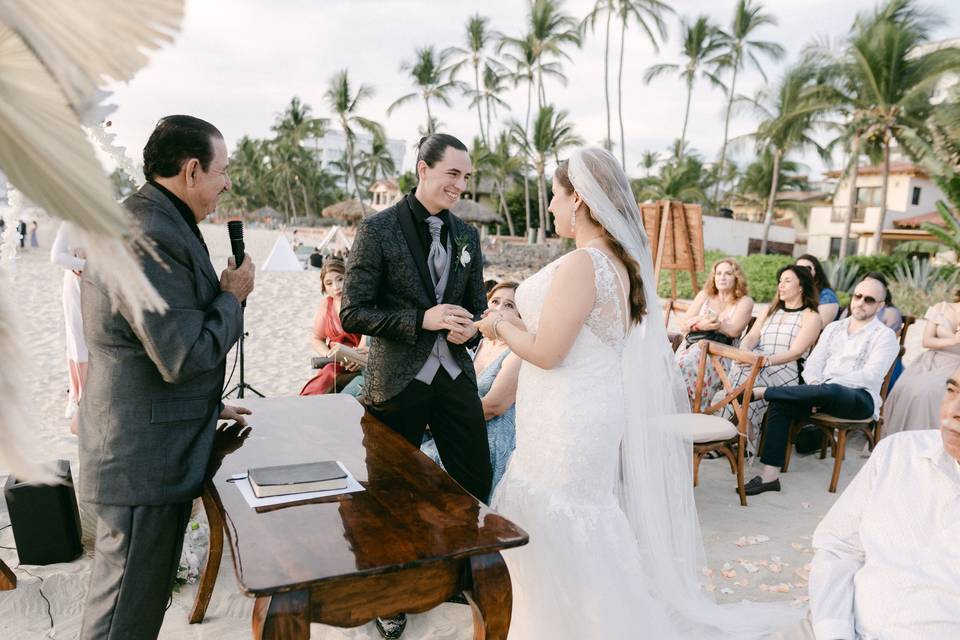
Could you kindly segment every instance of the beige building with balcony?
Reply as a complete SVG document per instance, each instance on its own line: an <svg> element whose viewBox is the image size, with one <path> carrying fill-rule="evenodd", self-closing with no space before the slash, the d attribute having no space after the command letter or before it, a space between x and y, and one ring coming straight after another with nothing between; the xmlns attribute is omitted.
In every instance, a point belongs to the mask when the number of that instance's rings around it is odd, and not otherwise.
<svg viewBox="0 0 960 640"><path fill-rule="evenodd" d="M926 215L936 211L935 203L945 197L923 168L906 161L891 162L880 252L888 253L899 243L907 240L895 223L903 219ZM848 255L865 255L873 253L873 238L881 211L882 166L860 166L856 183L857 201L850 229ZM810 213L807 252L822 258L836 257L839 253L849 201L849 184L842 179L833 197L833 205L813 207ZM830 172L827 176L842 177L839 172ZM925 239L919 237L908 239Z"/></svg>

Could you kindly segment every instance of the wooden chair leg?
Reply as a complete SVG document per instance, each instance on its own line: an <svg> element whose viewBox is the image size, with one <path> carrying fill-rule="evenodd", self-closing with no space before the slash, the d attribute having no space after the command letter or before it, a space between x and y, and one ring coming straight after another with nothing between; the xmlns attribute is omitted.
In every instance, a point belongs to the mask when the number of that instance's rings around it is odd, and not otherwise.
<svg viewBox="0 0 960 640"><path fill-rule="evenodd" d="M210 491L209 486L205 486L202 496L203 503L209 526L209 547L203 570L202 570L193 606L188 618L190 624L197 624L203 621L217 579L223 551L224 524Z"/></svg>
<svg viewBox="0 0 960 640"><path fill-rule="evenodd" d="M821 450L820 452L819 459L821 460L825 459L827 450L828 440L827 432L823 431L822 434ZM831 450L832 448L832 442L831 444Z"/></svg>
<svg viewBox="0 0 960 640"><path fill-rule="evenodd" d="M836 493L841 468L845 453L847 429L839 429L837 436L837 446L835 454L835 460L833 473L829 489L829 493Z"/></svg>
<svg viewBox="0 0 960 640"><path fill-rule="evenodd" d="M9 567L0 559L0 591L11 590L15 589L17 585L17 577Z"/></svg>
<svg viewBox="0 0 960 640"><path fill-rule="evenodd" d="M797 423L791 422L788 432L785 455L784 456L784 462L781 468L782 472L787 473L791 457L793 446L793 442L795 438L796 424Z"/></svg>
<svg viewBox="0 0 960 640"><path fill-rule="evenodd" d="M745 493L744 480L746 437L740 435L737 456L736 472L738 492L740 499L741 506L747 506L747 498Z"/></svg>
<svg viewBox="0 0 960 640"><path fill-rule="evenodd" d="M700 462L702 458L702 452L696 451L695 450L693 460L693 483L694 487L697 487L699 483L699 479L698 474L699 470Z"/></svg>
<svg viewBox="0 0 960 640"><path fill-rule="evenodd" d="M726 445L719 451L726 457L730 465L732 475L736 475L737 469L736 455L734 453L730 445Z"/></svg>

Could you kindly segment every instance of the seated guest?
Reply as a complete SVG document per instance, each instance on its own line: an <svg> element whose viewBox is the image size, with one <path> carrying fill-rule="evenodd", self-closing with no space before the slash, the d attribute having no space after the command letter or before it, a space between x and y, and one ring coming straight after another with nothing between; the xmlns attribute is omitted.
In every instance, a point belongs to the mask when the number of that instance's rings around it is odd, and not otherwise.
<svg viewBox="0 0 960 640"><path fill-rule="evenodd" d="M496 486L504 472L508 461L515 447L515 401L521 360L503 341L483 339L474 357L474 367L477 374L477 384L485 417L488 443L493 471L492 488ZM492 311L502 311L506 320L525 328L516 308L515 292L518 285L514 282L502 282L494 286L488 294L488 309ZM435 442L428 438L420 449L437 462L442 464Z"/></svg>
<svg viewBox="0 0 960 640"><path fill-rule="evenodd" d="M746 279L738 263L730 258L724 258L714 263L711 275L695 298L681 322L682 331L686 334L681 346L676 351L675 358L685 380L689 398L693 402L698 373L702 341L709 340L726 344L733 344L739 340L751 317L754 303L748 292ZM705 406L722 385L718 375L713 368L708 366L705 373L701 403Z"/></svg>
<svg viewBox="0 0 960 640"><path fill-rule="evenodd" d="M960 368L948 376L939 410L939 430L915 431L884 439L817 527L811 543L815 551L809 582L812 623L817 639L893 638L960 639L960 549L957 545L960 517L957 507L960 490Z"/></svg>
<svg viewBox="0 0 960 640"><path fill-rule="evenodd" d="M880 281L887 289L887 295L885 299L883 309L878 316L883 323L897 334L903 326L903 313L894 305L892 294L888 286L888 281L885 275L879 272L869 272L862 277L865 278L871 278ZM838 320L849 316L850 309L849 304L841 310Z"/></svg>
<svg viewBox="0 0 960 640"><path fill-rule="evenodd" d="M763 464L762 474L753 478L745 487L747 496L780 489L779 474L784 461L790 426L793 420L806 418L815 410L840 418L855 419L878 418L881 406L880 391L884 378L895 360L900 347L895 334L878 319L885 297L885 289L882 283L871 278L863 278L856 287L852 299L850 317L830 324L824 329L803 370L804 384L789 386L755 386L754 397L768 401L766 435L760 459Z"/></svg>
<svg viewBox="0 0 960 640"><path fill-rule="evenodd" d="M814 255L806 254L796 260L796 265L807 269L813 276L815 284L819 292L818 311L823 327L837 319L840 305L838 297L832 288L828 277L819 260Z"/></svg>
<svg viewBox="0 0 960 640"><path fill-rule="evenodd" d="M360 346L362 335L344 332L340 319L340 313L345 267L343 260L332 258L325 261L320 273L322 289L324 296L315 314L311 339L311 343L318 356L334 358L341 344L364 352L366 348ZM341 386L347 383L345 374L356 374L359 370L358 366L350 364L339 365L334 361L323 366L316 375L307 382L299 395L317 395L335 391L335 385L339 382Z"/></svg>
<svg viewBox="0 0 960 640"><path fill-rule="evenodd" d="M757 319L748 335L740 342L740 348L765 356L766 362L755 381L755 386L787 386L800 384L802 360L816 340L821 330L816 289L812 277L808 271L795 265L787 265L777 272L778 284L777 293L764 315ZM766 408L766 402L754 398L749 405L750 432L748 436L753 442L759 432ZM738 386L749 376L750 368L735 364L730 367L729 375L733 386ZM718 401L724 394L722 389L718 389L713 401ZM732 408L728 406L725 411L729 418L733 416Z"/></svg>
<svg viewBox="0 0 960 640"><path fill-rule="evenodd" d="M906 430L935 429L938 423L937 415L943 394L943 383L960 363L960 295L955 302L940 302L925 313L925 325L922 345L926 350L918 360L905 370L896 387L888 397L888 405L885 409L884 435Z"/></svg>

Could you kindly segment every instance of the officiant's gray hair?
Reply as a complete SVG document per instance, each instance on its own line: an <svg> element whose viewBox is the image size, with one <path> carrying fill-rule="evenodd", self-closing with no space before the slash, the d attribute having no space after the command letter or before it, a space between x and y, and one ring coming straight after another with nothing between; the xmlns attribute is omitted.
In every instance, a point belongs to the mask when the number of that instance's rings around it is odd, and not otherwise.
<svg viewBox="0 0 960 640"><path fill-rule="evenodd" d="M435 166L437 162L441 160L447 148L451 147L468 153L467 147L457 138L451 135L443 133L435 133L428 136L422 137L418 143L417 147L418 151L417 160L417 164L422 160L431 168Z"/></svg>

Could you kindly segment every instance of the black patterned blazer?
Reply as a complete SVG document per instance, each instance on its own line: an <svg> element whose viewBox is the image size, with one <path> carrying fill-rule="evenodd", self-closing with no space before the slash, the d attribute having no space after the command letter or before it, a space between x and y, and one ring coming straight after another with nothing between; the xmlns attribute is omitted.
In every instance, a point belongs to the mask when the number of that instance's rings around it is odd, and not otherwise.
<svg viewBox="0 0 960 640"><path fill-rule="evenodd" d="M348 258L340 318L345 331L370 336L370 354L365 373L363 401L368 404L384 402L395 396L413 380L427 359L435 343L437 332L424 330L421 325L424 312L437 304L433 284L427 267L426 254L418 237L413 213L405 197L396 204L364 220L359 229ZM478 231L451 213L449 235L452 252L448 261L449 277L442 303L461 305L479 319L487 307L482 273L483 265ZM464 374L476 381L472 362L465 345L451 345L450 350ZM471 258L465 266L461 263L463 246Z"/></svg>

